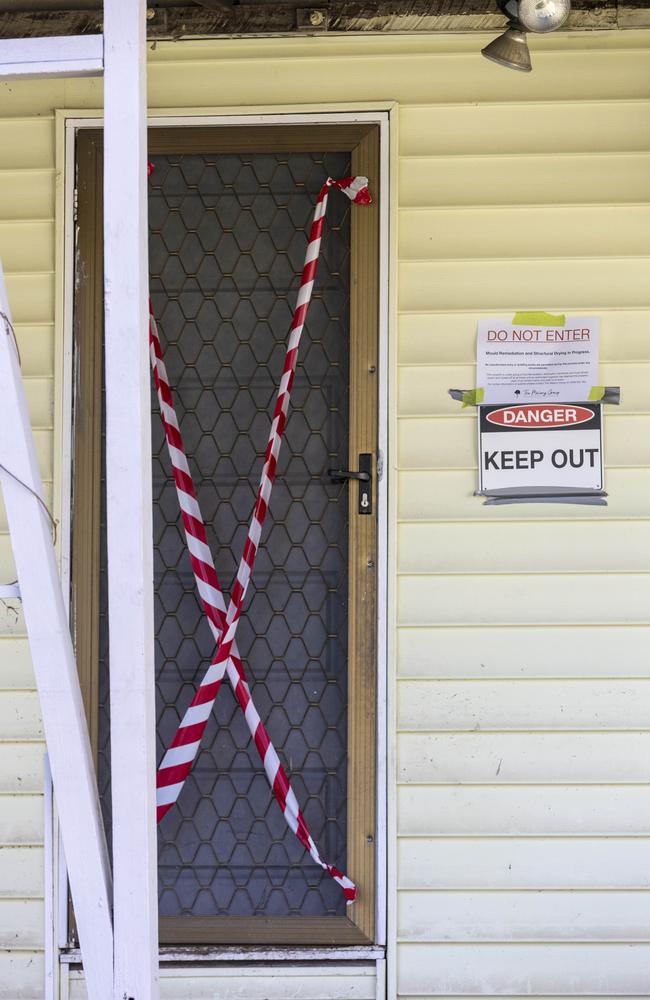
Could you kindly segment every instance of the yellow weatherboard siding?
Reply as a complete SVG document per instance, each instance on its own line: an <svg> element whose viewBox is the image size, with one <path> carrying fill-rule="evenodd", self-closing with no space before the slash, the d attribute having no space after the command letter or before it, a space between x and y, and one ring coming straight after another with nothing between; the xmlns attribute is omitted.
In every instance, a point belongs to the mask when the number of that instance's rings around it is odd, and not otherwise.
<svg viewBox="0 0 650 1000"><path fill-rule="evenodd" d="M534 71L527 78L489 64L478 55L487 37L468 35L227 40L160 44L150 54L149 102L154 109L311 110L316 104L343 110L352 102L397 106L397 303L391 420L396 446L387 463L399 523L389 525L395 540L395 608L390 609L398 678L388 694L398 714L396 786L388 789L397 811L397 902L388 886L398 993L405 998L439 995L647 994L650 942L647 926L649 875L648 722L650 423L650 32L557 34L532 41ZM606 412L607 508L536 506L484 508L476 497L475 419L446 396L446 388L472 386L476 319L482 315L521 310L598 313L602 320L602 382L622 386L622 406ZM44 478L57 499L61 483L51 483L55 456L55 337L55 168L55 109L96 110L102 101L100 81L37 82L0 85L0 241ZM41 729L20 612L0 608L0 999L42 995L42 870ZM206 970L169 972L161 983L165 997L257 994L262 983L233 973L218 983ZM374 997L373 977L339 967L314 970L302 998ZM0 515L0 580L12 575L4 515ZM298 980L277 979L277 996L291 996ZM70 996L83 996L83 981L74 973Z"/></svg>

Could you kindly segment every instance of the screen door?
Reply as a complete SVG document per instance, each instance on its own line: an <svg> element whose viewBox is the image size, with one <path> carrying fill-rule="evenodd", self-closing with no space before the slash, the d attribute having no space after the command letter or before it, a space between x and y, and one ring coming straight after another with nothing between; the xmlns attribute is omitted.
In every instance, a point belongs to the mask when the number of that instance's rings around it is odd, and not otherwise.
<svg viewBox="0 0 650 1000"><path fill-rule="evenodd" d="M357 770L374 757L373 704L374 678L374 512L360 511L357 482L337 481L336 471L357 470L361 453L370 455L375 476L376 430L376 330L359 337L359 292L353 293L355 263L377 251L353 241L354 207L335 191L330 196L316 284L302 340L288 420L268 517L237 639L255 703L284 764L321 855L353 878L362 839L371 853L374 833L374 793L363 796ZM257 489L314 207L326 176L344 177L354 172L352 139L337 146L329 133L318 147L318 129L307 150L267 132L257 149L237 148L237 136L204 129L153 133L149 203L151 297L182 432L219 577L227 599L240 557ZM208 724L201 750L178 801L159 825L159 891L162 939L204 941L219 926L231 939L256 940L262 924L278 928L279 939L298 940L305 928L330 926L333 941L343 924L353 926L340 889L309 857L286 825L230 687L224 681ZM162 758L215 648L198 601L156 398L152 391L156 675L158 761ZM104 814L110 827L110 716L104 504L100 496L101 545L98 638L98 769ZM359 613L359 585L372 610ZM367 905L375 887L359 884Z"/></svg>

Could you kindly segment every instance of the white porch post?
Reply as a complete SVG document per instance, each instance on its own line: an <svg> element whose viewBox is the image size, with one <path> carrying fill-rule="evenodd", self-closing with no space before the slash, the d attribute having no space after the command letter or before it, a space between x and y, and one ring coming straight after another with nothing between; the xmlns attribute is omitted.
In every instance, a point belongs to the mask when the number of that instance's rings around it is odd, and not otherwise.
<svg viewBox="0 0 650 1000"><path fill-rule="evenodd" d="M158 995L158 926L155 797L155 720L150 402L147 324L148 262L146 184L146 0L104 0L105 162L104 170L105 272L106 442L107 516L114 899L114 995L117 1000L154 1000Z"/></svg>

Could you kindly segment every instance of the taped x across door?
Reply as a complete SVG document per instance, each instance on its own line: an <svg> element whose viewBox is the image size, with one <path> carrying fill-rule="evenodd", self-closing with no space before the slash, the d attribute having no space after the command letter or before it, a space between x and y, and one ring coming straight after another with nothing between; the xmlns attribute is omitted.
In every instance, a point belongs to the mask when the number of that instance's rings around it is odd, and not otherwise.
<svg viewBox="0 0 650 1000"><path fill-rule="evenodd" d="M365 716L373 698L374 657L369 639L363 652L364 677L351 682L360 642L352 624L359 552L368 575L368 550L361 552L354 535L357 488L331 482L328 468L357 468L358 452L375 452L354 430L361 394L350 371L356 366L350 293L352 236L349 202L340 196L330 200L318 278L301 348L290 413L267 525L238 639L258 708L285 765L322 856L344 871L359 850L372 851L372 809L351 839L347 812L360 804L349 800L349 784L357 753L355 687L364 686ZM232 585L252 509L313 209L324 178L351 174L353 151L297 152L205 152L151 152L150 241L151 292L178 415L220 579L227 592ZM162 939L177 943L216 940L269 940L269 918L275 918L272 940L304 940L305 927L327 917L335 941L345 919L344 940L368 940L346 913L341 890L312 863L287 829L270 791L245 723L229 689L221 689L198 760L178 802L160 824L160 898ZM155 562L159 760L166 749L215 648L197 599L158 413L153 414ZM100 657L99 767L105 808L109 810L108 663ZM361 517L365 529L374 545L374 517ZM362 892L371 897L373 886L366 877ZM226 920L224 938L214 919ZM374 755L365 731L364 752ZM100 648L105 649L103 608ZM166 138L156 129L158 147Z"/></svg>

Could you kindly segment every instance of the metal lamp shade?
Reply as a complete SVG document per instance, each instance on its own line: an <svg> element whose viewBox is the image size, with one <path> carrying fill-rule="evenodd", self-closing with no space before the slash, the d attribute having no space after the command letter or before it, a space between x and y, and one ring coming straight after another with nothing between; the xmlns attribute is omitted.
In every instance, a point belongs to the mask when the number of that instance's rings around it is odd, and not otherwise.
<svg viewBox="0 0 650 1000"><path fill-rule="evenodd" d="M532 66L525 32L519 25L511 23L506 31L491 42L481 50L483 55L488 59L500 65L523 72L531 72Z"/></svg>

